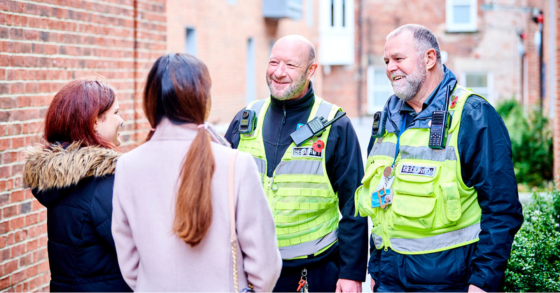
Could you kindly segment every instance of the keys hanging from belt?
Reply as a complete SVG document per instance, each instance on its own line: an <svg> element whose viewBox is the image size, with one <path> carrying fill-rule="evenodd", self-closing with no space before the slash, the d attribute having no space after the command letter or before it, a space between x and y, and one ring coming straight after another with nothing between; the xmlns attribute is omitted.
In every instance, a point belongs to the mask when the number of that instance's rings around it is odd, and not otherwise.
<svg viewBox="0 0 560 293"><path fill-rule="evenodd" d="M296 291L303 293L308 293L308 288L307 275L307 271L304 267L303 271L302 269L301 278L298 284L300 284L299 285Z"/></svg>

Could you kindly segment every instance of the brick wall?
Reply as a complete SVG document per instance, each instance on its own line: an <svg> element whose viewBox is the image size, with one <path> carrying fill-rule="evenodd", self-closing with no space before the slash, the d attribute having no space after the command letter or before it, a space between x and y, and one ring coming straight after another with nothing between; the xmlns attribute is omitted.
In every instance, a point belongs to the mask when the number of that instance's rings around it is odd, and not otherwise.
<svg viewBox="0 0 560 293"><path fill-rule="evenodd" d="M281 37L290 34L299 34L305 36L318 47L318 5L320 0L303 0L303 16L300 20L285 19L277 20L264 19L262 11L262 0L237 0L235 4L230 4L225 0L167 0L168 11L168 50L172 52L185 52L185 28L190 27L196 29L197 39L197 56L208 66L212 80L212 109L209 121L216 124L228 124L237 112L241 110L246 104L246 75L247 43L249 38L253 38L255 44L256 82L256 98L261 99L267 97L269 93L265 78L266 69L271 48L271 44ZM321 94L322 77L320 67L314 78L314 88L317 94ZM312 8L312 23L308 23L307 10L310 4Z"/></svg>
<svg viewBox="0 0 560 293"><path fill-rule="evenodd" d="M135 98L154 59L166 51L166 25L165 0L40 0L34 1L0 0L0 260L0 290L25 291L47 291L50 278L46 244L47 240L46 209L34 199L30 191L22 188L23 148L39 141L43 118L47 108L55 93L70 80L87 77L103 76L109 84L115 88L126 124L122 137L124 143L123 150L128 150L142 137L148 127L142 117L140 101Z"/></svg>

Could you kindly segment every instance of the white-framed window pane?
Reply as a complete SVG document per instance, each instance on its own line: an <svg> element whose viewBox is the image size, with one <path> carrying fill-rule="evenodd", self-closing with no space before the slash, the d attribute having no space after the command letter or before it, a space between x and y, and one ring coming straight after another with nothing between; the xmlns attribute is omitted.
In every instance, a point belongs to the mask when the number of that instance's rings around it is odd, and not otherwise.
<svg viewBox="0 0 560 293"><path fill-rule="evenodd" d="M197 29L188 27L187 29L186 27L185 44L185 52L194 56L197 56L197 39L196 30Z"/></svg>
<svg viewBox="0 0 560 293"><path fill-rule="evenodd" d="M389 97L393 95L393 91L391 83L387 77L385 68L379 67L372 67L372 66L368 68L367 83L367 110L369 114L373 114L378 111L382 111Z"/></svg>
<svg viewBox="0 0 560 293"><path fill-rule="evenodd" d="M453 8L453 22L457 24L468 24L471 22L470 13L470 5L455 5Z"/></svg>
<svg viewBox="0 0 560 293"><path fill-rule="evenodd" d="M468 74L467 72L466 77L466 87L471 88L487 88L488 84L488 75L486 74Z"/></svg>

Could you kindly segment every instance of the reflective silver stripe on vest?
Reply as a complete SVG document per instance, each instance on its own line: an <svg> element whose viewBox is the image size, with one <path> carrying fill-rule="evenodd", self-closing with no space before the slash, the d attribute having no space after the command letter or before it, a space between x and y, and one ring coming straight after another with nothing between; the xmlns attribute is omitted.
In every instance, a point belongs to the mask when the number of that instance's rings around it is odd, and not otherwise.
<svg viewBox="0 0 560 293"><path fill-rule="evenodd" d="M391 245L394 250L402 252L419 252L440 249L471 241L477 239L481 230L480 223L476 223L476 224L457 230L434 236L416 239L394 238L390 238Z"/></svg>
<svg viewBox="0 0 560 293"><path fill-rule="evenodd" d="M441 150L432 149L426 146L419 146L419 147L400 145L400 146L401 159L418 159L425 160L438 161L442 162L446 160L450 160L455 161L457 160L456 154L453 146L447 146L445 149ZM394 156L394 154L390 156Z"/></svg>
<svg viewBox="0 0 560 293"><path fill-rule="evenodd" d="M382 237L373 233L372 232L372 236L371 236L374 242L375 247L381 250L383 243Z"/></svg>
<svg viewBox="0 0 560 293"><path fill-rule="evenodd" d="M315 116L318 117L322 116L324 119L328 119L328 117L331 111L333 105L324 100L320 103L319 107Z"/></svg>
<svg viewBox="0 0 560 293"><path fill-rule="evenodd" d="M392 157L394 157L396 148L396 144L391 142L383 142L379 143L375 143L370 152L369 156L378 155L382 155Z"/></svg>
<svg viewBox="0 0 560 293"><path fill-rule="evenodd" d="M266 172L266 161L256 157L253 157L258 168L258 172L261 174L265 174Z"/></svg>
<svg viewBox="0 0 560 293"><path fill-rule="evenodd" d="M320 175L324 175L323 170L322 161L300 160L294 160L292 161L281 161L276 168L275 175L288 174L299 174Z"/></svg>
<svg viewBox="0 0 560 293"><path fill-rule="evenodd" d="M251 108L252 111L253 109L256 113L256 117L258 118L262 109L264 104L265 104L266 100L267 99L262 99L264 100L259 100L254 103Z"/></svg>
<svg viewBox="0 0 560 293"><path fill-rule="evenodd" d="M321 238L291 246L279 247L279 249L282 259L291 259L302 256L312 255L318 252L322 249L333 243L337 238L338 228L336 230L328 234Z"/></svg>

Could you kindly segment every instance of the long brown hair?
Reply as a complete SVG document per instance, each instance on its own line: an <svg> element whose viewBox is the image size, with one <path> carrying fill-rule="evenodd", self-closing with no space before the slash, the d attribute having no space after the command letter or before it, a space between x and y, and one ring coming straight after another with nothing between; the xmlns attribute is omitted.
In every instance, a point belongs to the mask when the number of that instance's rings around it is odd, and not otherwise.
<svg viewBox="0 0 560 293"><path fill-rule="evenodd" d="M81 146L98 146L115 149L116 147L112 142L107 140L96 134L95 127L96 119L101 117L108 111L115 101L115 92L111 87L102 81L91 79L73 80L62 87L53 99L46 113L45 120L44 139L47 143L47 147L54 143L66 143L81 142Z"/></svg>
<svg viewBox="0 0 560 293"><path fill-rule="evenodd" d="M205 122L210 109L210 93L211 79L206 65L194 56L186 54L168 54L161 57L155 62L148 76L144 96L144 110L151 127L155 128L161 121L164 116L176 123L192 123L201 124ZM212 221L211 184L215 163L211 147L211 139L206 129L200 128L185 158L181 172L176 204L173 230L182 240L194 247L199 244L208 230ZM154 131L149 131L148 140L152 137Z"/></svg>

